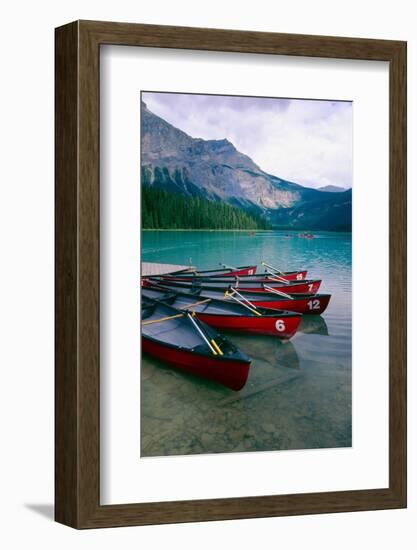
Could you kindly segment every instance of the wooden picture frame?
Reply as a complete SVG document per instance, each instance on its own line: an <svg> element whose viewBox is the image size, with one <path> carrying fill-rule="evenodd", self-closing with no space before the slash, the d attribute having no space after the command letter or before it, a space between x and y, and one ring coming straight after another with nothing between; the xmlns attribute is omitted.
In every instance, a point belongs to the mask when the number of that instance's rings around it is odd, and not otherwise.
<svg viewBox="0 0 417 550"><path fill-rule="evenodd" d="M56 429L56 488L55 521L77 528L89 528L294 515L397 508L406 507L406 42L253 32L87 21L77 21L56 29L56 331L55 335L56 355ZM390 107L389 150L389 229L390 233L389 252L390 302L389 332L389 488L301 494L115 505L100 505L99 490L100 485L99 450L100 441L99 266L99 66L100 46L107 44L150 47L381 61L389 62Z"/></svg>

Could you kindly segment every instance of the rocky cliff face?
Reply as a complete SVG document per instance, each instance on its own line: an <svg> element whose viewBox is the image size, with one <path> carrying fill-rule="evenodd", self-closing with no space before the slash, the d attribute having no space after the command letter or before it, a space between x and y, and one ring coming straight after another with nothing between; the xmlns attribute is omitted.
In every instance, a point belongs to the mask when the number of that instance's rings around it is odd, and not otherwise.
<svg viewBox="0 0 417 550"><path fill-rule="evenodd" d="M227 139L217 140L205 140L191 137L151 112L143 101L141 106L142 184L156 187L194 197L199 196L214 200L221 200L233 205L259 212L274 221L276 211L291 209L313 200L322 200L334 194L307 188L266 173L249 157L241 153ZM284 210L278 219L283 223L286 215Z"/></svg>

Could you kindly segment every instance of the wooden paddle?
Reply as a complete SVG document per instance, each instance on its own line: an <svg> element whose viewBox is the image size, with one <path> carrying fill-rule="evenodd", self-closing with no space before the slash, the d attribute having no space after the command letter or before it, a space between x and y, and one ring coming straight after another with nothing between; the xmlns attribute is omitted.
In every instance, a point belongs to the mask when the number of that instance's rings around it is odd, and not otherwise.
<svg viewBox="0 0 417 550"><path fill-rule="evenodd" d="M294 299L293 297L288 294L285 293L277 290L277 289L270 287L266 285L263 285L264 289L265 289L269 292L271 292L284 297L288 299Z"/></svg>
<svg viewBox="0 0 417 550"><path fill-rule="evenodd" d="M229 296L240 304L247 308L249 310L253 313L261 317L261 313L257 311L256 306L239 293L236 289L232 287L231 290L234 292L230 293L227 290L225 293L225 297ZM241 299L241 300L237 299L233 294L233 293L237 294ZM250 305L252 307L249 307L246 303Z"/></svg>
<svg viewBox="0 0 417 550"><path fill-rule="evenodd" d="M211 338L211 343L208 339L193 317L189 312L187 312L187 316L191 321L212 352L215 355L223 355L223 353L218 345L213 338L212 340Z"/></svg>

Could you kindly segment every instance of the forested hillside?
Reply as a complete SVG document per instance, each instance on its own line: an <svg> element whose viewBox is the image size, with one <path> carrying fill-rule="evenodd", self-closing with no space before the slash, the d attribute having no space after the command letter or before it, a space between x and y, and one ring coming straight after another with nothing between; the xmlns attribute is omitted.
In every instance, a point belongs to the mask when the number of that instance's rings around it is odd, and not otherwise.
<svg viewBox="0 0 417 550"><path fill-rule="evenodd" d="M259 229L269 229L270 225L267 221L259 216L219 201L212 201L199 197L188 197L156 188L142 186L142 229L246 229L250 230Z"/></svg>

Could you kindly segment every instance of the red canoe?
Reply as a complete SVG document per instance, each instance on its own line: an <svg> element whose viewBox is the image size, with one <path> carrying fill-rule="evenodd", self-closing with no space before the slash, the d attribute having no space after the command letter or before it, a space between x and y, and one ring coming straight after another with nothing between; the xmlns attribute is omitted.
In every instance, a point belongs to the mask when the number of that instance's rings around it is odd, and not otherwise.
<svg viewBox="0 0 417 550"><path fill-rule="evenodd" d="M189 281L177 281L161 277L150 277L142 280L142 286L146 286L153 283L180 289L189 287L200 288L205 292L207 290L217 290L225 292L232 286L240 290L249 291L255 293L269 293L267 287L290 294L300 293L303 294L316 294L320 288L321 280L313 280L295 281L287 283L279 282L269 279L267 284L260 282L252 281L246 282L239 279L226 278L221 278L213 279L207 278Z"/></svg>
<svg viewBox="0 0 417 550"><path fill-rule="evenodd" d="M159 300L170 305L179 310L192 311L202 321L209 325L219 329L270 335L285 339L289 339L296 333L303 315L294 312L275 310L265 308L251 307L235 301L197 297L184 293L173 293L164 289L142 288L142 300Z"/></svg>
<svg viewBox="0 0 417 550"><path fill-rule="evenodd" d="M251 363L251 359L242 352L228 340L200 321L186 312L181 312L163 303L155 301L142 307L142 347L143 351L188 373L217 382L233 390L237 391L243 388L248 378Z"/></svg>
<svg viewBox="0 0 417 550"><path fill-rule="evenodd" d="M161 278L171 280L183 281L198 280L202 279L207 280L219 278L225 279L234 278L238 275L241 282L249 282L253 281L258 282L264 282L268 283L271 281L297 281L304 280L307 275L307 270L290 272L285 272L278 274L267 273L257 274L219 273L224 270L214 271L183 272L161 275Z"/></svg>
<svg viewBox="0 0 417 550"><path fill-rule="evenodd" d="M306 314L313 314L320 315L325 311L329 303L331 296L330 294L318 294L312 295L292 294L290 298L284 298L276 295L276 300L269 296L259 294L252 299L253 294L242 292L245 298L249 299L257 307L263 307L271 309L281 309Z"/></svg>
<svg viewBox="0 0 417 550"><path fill-rule="evenodd" d="M257 265L252 265L250 266L230 267L226 267L222 269L204 270L196 270L190 271L189 269L185 270L178 271L167 274L166 276L173 277L180 279L192 277L197 276L212 277L233 276L247 276L254 275L257 270Z"/></svg>
<svg viewBox="0 0 417 550"><path fill-rule="evenodd" d="M312 295L294 294L288 295L288 299L271 292L263 294L239 291L244 297L257 307L266 308L276 310L286 310L306 314L313 314L320 315L325 311L332 295L323 293ZM179 289L173 289L173 287L159 286L154 287L168 291L181 291L181 294L186 293L192 295L196 300L208 298L225 299L224 292L216 290L212 290L192 289L191 287ZM228 303L232 299L227 299Z"/></svg>

